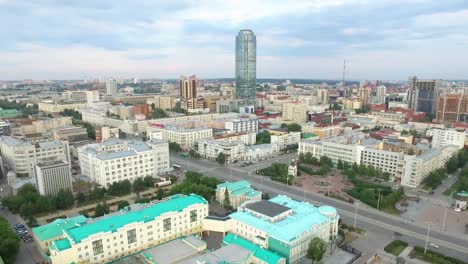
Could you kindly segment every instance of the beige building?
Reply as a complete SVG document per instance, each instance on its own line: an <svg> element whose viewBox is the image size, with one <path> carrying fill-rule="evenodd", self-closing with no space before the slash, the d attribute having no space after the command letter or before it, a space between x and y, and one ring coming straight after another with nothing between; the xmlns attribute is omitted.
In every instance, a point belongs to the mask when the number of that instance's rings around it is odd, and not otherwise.
<svg viewBox="0 0 468 264"><path fill-rule="evenodd" d="M365 87L362 87L358 89L358 95L359 99L362 103L363 106L365 106L369 104L370 103L369 90L369 89Z"/></svg>
<svg viewBox="0 0 468 264"><path fill-rule="evenodd" d="M67 126L65 127L57 128L52 131L54 140L66 140L69 142L73 142L87 140L88 136L86 128L74 126Z"/></svg>
<svg viewBox="0 0 468 264"><path fill-rule="evenodd" d="M197 143L197 151L201 157L212 160L216 160L219 154L223 153L225 157L226 163L229 163L237 161L243 160L245 155L245 143L238 141L230 142L208 139L200 139Z"/></svg>
<svg viewBox="0 0 468 264"><path fill-rule="evenodd" d="M157 109L161 109L165 110L167 109L171 109L175 108L175 98L170 96L156 96L152 99L148 99L147 102L150 106L153 102L155 104L155 108Z"/></svg>
<svg viewBox="0 0 468 264"><path fill-rule="evenodd" d="M251 188L250 183L246 181L239 181L235 182L225 182L217 185L215 197L217 202L224 205L226 191L229 196L230 205L233 209L237 209L241 204L247 201L258 201L262 200L262 193L259 191Z"/></svg>
<svg viewBox="0 0 468 264"><path fill-rule="evenodd" d="M224 100L232 98L229 96L221 96L217 95L219 96L205 96L203 97L204 101L204 108L208 108L210 113L214 113L217 112L217 102L221 100Z"/></svg>
<svg viewBox="0 0 468 264"><path fill-rule="evenodd" d="M299 123L304 123L306 120L306 113L307 107L306 105L302 103L298 103L294 102L295 103L285 103L283 104L282 113L282 119L286 122Z"/></svg>
<svg viewBox="0 0 468 264"><path fill-rule="evenodd" d="M213 137L213 129L209 128L192 128L170 127L162 127L155 131L154 130L149 134L150 138L164 139L170 142L174 142L179 144L180 146L193 148L195 145L195 143L201 139L207 139Z"/></svg>
<svg viewBox="0 0 468 264"><path fill-rule="evenodd" d="M296 145L300 142L301 138L301 132L288 132L290 133L280 131L270 130L271 138L271 144L275 144L278 145L281 150L285 149L289 146Z"/></svg>
<svg viewBox="0 0 468 264"><path fill-rule="evenodd" d="M341 129L340 125L329 125L327 126L316 126L313 128L312 133L316 134L320 139L328 138L337 136L341 133Z"/></svg>
<svg viewBox="0 0 468 264"><path fill-rule="evenodd" d="M67 109L73 110L83 108L87 106L87 102L77 102L71 101L67 102L63 101L65 102L42 102L38 103L38 110L43 112L52 113L58 113Z"/></svg>
<svg viewBox="0 0 468 264"><path fill-rule="evenodd" d="M89 104L95 102L99 102L99 91L97 90L79 90L75 91L66 91L62 92L62 96L64 100L82 101L86 102Z"/></svg>
<svg viewBox="0 0 468 264"><path fill-rule="evenodd" d="M215 140L229 142L242 142L246 145L254 145L256 142L256 135L255 133L245 132L236 132L238 133L233 133L218 135L214 137Z"/></svg>
<svg viewBox="0 0 468 264"><path fill-rule="evenodd" d="M11 134L17 134L22 135L34 133L42 133L53 130L57 128L66 127L72 126L72 117L58 117L56 118L46 118L35 120L20 120L12 124Z"/></svg>

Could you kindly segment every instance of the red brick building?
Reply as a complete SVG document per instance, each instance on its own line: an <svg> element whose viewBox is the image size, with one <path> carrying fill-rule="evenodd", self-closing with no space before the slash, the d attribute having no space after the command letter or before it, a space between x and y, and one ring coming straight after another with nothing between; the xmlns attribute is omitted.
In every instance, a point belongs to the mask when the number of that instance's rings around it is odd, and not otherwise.
<svg viewBox="0 0 468 264"><path fill-rule="evenodd" d="M150 117L149 116L149 105L147 104L138 104L133 106L133 114L135 115L140 114L145 115L146 118Z"/></svg>

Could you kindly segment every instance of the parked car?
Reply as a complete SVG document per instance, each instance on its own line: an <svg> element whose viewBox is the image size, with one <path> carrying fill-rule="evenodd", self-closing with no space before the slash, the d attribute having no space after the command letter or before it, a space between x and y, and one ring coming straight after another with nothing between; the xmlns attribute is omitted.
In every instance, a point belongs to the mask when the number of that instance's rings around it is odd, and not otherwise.
<svg viewBox="0 0 468 264"><path fill-rule="evenodd" d="M430 244L429 242L429 246L436 248L438 248L440 247L436 244L431 242Z"/></svg>

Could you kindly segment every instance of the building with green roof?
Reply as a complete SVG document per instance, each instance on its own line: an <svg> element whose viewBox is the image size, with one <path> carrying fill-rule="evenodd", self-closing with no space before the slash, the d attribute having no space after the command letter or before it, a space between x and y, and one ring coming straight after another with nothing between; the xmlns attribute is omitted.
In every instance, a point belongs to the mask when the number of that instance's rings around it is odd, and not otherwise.
<svg viewBox="0 0 468 264"><path fill-rule="evenodd" d="M456 193L454 197L455 197L455 208L459 208L461 210L466 210L468 207L468 191L463 191Z"/></svg>
<svg viewBox="0 0 468 264"><path fill-rule="evenodd" d="M223 240L223 244L226 245L235 244L239 246L252 252L254 257L260 261L257 262L261 263L272 264L286 263L286 259L278 254L267 249L261 247L237 235L231 234L233 233L228 233Z"/></svg>
<svg viewBox="0 0 468 264"><path fill-rule="evenodd" d="M86 262L91 263L101 263L110 262L123 257L182 236L201 234L203 225L203 220L208 214L208 202L202 197L194 194L184 195L179 194L168 197L160 201L156 201L146 204L136 204L125 208L117 212L94 219L89 219L84 223L70 228L62 229L63 238L53 242L49 248L51 262L61 264Z"/></svg>
<svg viewBox="0 0 468 264"><path fill-rule="evenodd" d="M271 199L246 203L242 204L235 213L230 214L229 218L235 222L231 225L237 227L229 232L248 240L253 243L269 250L275 252L286 259L288 263L296 263L306 256L308 245L311 239L315 237L319 237L324 240L328 241L335 238L338 232L338 225L339 215L334 207L326 206L317 207L309 203L296 200L283 195L279 195Z"/></svg>
<svg viewBox="0 0 468 264"><path fill-rule="evenodd" d="M260 191L253 189L248 181L242 180L244 181L230 182L225 182L217 185L216 192L216 199L220 204L224 204L226 192L229 196L230 206L235 209L243 203L247 201L257 201L261 200L262 194Z"/></svg>
<svg viewBox="0 0 468 264"><path fill-rule="evenodd" d="M22 114L16 109L0 109L0 118L13 118L18 117Z"/></svg>
<svg viewBox="0 0 468 264"><path fill-rule="evenodd" d="M80 215L78 216L64 219L60 218L55 219L54 221L48 224L33 228L32 229L33 235L40 247L44 252L48 251L49 247L50 247L52 242L64 238L63 231L79 226L86 224L87 220L89 219L84 216Z"/></svg>

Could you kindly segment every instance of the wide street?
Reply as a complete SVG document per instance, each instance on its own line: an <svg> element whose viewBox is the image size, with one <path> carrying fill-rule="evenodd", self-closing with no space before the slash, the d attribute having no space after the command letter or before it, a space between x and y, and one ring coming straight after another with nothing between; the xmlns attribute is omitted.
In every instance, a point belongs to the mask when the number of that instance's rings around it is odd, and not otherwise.
<svg viewBox="0 0 468 264"><path fill-rule="evenodd" d="M423 246L424 247L430 223L404 223L400 217L381 212L367 206L360 204L351 204L315 193L306 193L299 188L271 181L268 177L263 177L249 173L258 168L264 168L277 161L287 163L292 158L297 156L293 154L277 156L246 167L240 167L239 164L232 164L225 167L209 161L185 158L181 157L176 154L171 154L171 163L180 165L183 169L197 171L209 176L215 177L221 180L235 181L240 180L248 180L255 187L272 196L279 194L284 194L296 199L310 202L316 205L321 205L326 204L335 207L344 221L349 224L354 224L355 213L357 210L356 219L357 226L366 229L371 229L378 232L380 230L383 238L392 238L395 231L403 235L397 239L406 240L411 245ZM439 249L429 248L443 254L455 257L462 260L468 260L468 236L461 234L448 234L437 231L432 228L429 233L429 242L439 245ZM373 244L368 244L371 249Z"/></svg>

